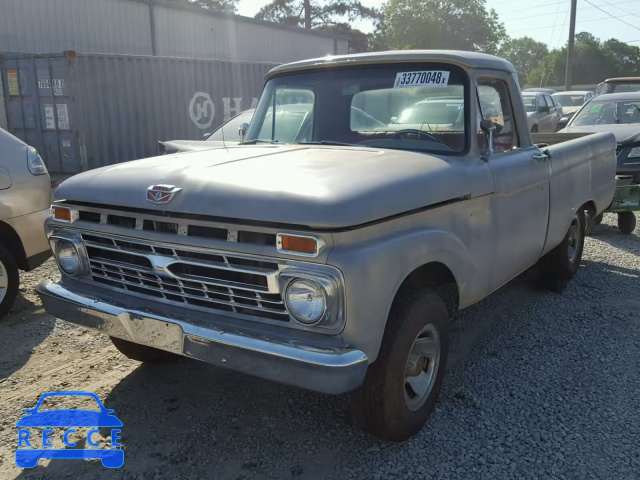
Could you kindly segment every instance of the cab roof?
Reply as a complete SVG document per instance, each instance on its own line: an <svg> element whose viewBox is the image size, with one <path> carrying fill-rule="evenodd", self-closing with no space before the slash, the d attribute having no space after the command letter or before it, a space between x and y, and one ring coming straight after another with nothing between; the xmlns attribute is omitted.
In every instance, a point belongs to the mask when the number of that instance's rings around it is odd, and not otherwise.
<svg viewBox="0 0 640 480"><path fill-rule="evenodd" d="M435 62L452 63L464 67L500 70L515 73L515 69L511 63L496 56L473 52L450 50L400 50L396 51L375 52L334 56L329 56L290 63L275 67L266 74L265 78L269 79L280 74L302 70L327 68L345 66L403 62Z"/></svg>

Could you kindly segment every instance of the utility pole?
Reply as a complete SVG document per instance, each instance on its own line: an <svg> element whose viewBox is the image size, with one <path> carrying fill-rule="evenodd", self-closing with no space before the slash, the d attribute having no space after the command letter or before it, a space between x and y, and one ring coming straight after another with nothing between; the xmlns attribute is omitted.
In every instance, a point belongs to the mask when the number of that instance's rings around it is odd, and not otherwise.
<svg viewBox="0 0 640 480"><path fill-rule="evenodd" d="M575 28L576 20L577 0L571 0L570 25L566 64L565 81L565 90L571 90L572 86L572 70L573 54L574 46Z"/></svg>

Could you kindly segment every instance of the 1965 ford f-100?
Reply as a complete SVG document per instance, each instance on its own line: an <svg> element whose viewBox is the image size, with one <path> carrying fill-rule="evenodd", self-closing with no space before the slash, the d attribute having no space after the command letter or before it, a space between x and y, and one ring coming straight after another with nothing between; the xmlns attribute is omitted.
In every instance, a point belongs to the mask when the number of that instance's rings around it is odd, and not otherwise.
<svg viewBox="0 0 640 480"><path fill-rule="evenodd" d="M402 51L323 58L280 66L268 73L264 91L242 145L160 157L97 169L71 178L58 187L46 230L63 275L61 282L44 282L37 288L47 311L56 317L105 332L124 355L142 361L170 360L175 353L279 382L327 393L349 392L354 418L365 430L398 441L416 433L428 419L442 386L447 366L450 310L469 307L536 263L545 281L557 291L576 274L582 257L586 212L595 216L610 205L615 187L615 138L606 132L551 145L532 144L514 67L494 56L454 51Z"/></svg>

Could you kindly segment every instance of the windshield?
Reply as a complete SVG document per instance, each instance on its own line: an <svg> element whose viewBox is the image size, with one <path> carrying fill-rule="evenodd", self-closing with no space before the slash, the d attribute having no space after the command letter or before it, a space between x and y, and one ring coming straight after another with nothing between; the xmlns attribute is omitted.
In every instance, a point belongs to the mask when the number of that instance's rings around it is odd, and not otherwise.
<svg viewBox="0 0 640 480"><path fill-rule="evenodd" d="M205 141L219 141L240 142L239 126L245 123L249 124L253 115L253 110L250 110L243 112L233 118L221 127L212 133Z"/></svg>
<svg viewBox="0 0 640 480"><path fill-rule="evenodd" d="M467 143L465 116L466 78L462 70L455 66L433 63L429 64L404 64L347 68L338 70L320 71L277 77L268 81L246 137L246 142L295 143L325 143L358 144L376 147L442 152L463 152Z"/></svg>
<svg viewBox="0 0 640 480"><path fill-rule="evenodd" d="M640 91L640 81L636 81L634 82L614 82L604 83L603 87L599 93L603 94L610 93L614 93L635 92Z"/></svg>
<svg viewBox="0 0 640 480"><path fill-rule="evenodd" d="M609 124L640 124L640 97L637 101L593 101L586 105L575 117L571 124L573 126L610 125Z"/></svg>
<svg viewBox="0 0 640 480"><path fill-rule="evenodd" d="M556 94L552 95L553 99L562 106L567 107L577 107L581 106L584 102L585 98L585 94Z"/></svg>
<svg viewBox="0 0 640 480"><path fill-rule="evenodd" d="M536 98L538 98L534 95L532 96L523 96L523 100L526 113L527 112L535 112L536 110Z"/></svg>

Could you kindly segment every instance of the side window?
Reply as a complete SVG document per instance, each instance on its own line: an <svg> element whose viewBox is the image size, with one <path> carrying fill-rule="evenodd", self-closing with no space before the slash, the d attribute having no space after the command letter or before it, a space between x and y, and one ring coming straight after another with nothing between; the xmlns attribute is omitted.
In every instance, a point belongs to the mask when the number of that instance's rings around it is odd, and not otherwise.
<svg viewBox="0 0 640 480"><path fill-rule="evenodd" d="M546 105L545 98L544 100L544 95L539 95L537 98L537 106L540 107L545 107Z"/></svg>
<svg viewBox="0 0 640 480"><path fill-rule="evenodd" d="M495 153L507 152L517 148L519 144L514 124L512 105L511 99L507 85L504 81L496 79L486 78L478 79L478 100L480 113L483 119L488 119L502 127L499 132L494 133L494 149ZM482 132L478 132L478 143L481 150L488 148L488 140L486 135Z"/></svg>
<svg viewBox="0 0 640 480"><path fill-rule="evenodd" d="M548 105L548 106L552 107L552 108L556 106L554 99L550 96L545 96L545 99Z"/></svg>

